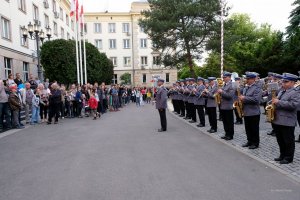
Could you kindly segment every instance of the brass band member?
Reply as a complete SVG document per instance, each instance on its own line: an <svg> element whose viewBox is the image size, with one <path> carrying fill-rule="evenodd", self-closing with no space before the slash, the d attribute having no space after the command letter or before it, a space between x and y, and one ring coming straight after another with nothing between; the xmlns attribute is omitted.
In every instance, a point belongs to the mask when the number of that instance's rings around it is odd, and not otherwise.
<svg viewBox="0 0 300 200"><path fill-rule="evenodd" d="M239 98L242 102L243 106L243 112L245 125L245 129L247 137L247 142L241 147L249 147L249 149L255 149L259 147L260 138L259 137L259 133L260 113L261 115L260 108L260 101L262 96L262 92L261 88L255 80L256 78L256 74L250 72L246 74L247 84L248 85L244 88L243 93Z"/></svg>
<svg viewBox="0 0 300 200"><path fill-rule="evenodd" d="M223 124L225 132L225 135L220 138L227 140L232 140L234 135L234 124L233 107L233 103L235 92L232 84L231 77L232 74L228 72L224 72L223 75L223 80L225 83L222 89L218 89L217 94L218 92L221 96L220 110L223 120Z"/></svg>
<svg viewBox="0 0 300 200"><path fill-rule="evenodd" d="M235 117L236 119L235 123L236 125L240 125L243 124L243 118L239 116L237 109L238 108L234 108ZM240 80L241 82L241 78L239 77L235 77L235 83L237 86L236 90L240 90L240 91L242 90ZM238 98L238 96L236 93L234 101L235 100L239 99ZM237 93L237 91L235 92Z"/></svg>
<svg viewBox="0 0 300 200"><path fill-rule="evenodd" d="M200 77L197 78L198 85L195 91L196 96L195 99L194 104L198 114L200 122L197 126L200 127L204 127L205 125L205 115L204 111L205 101L204 96L203 96L205 88L206 88L204 84L204 78Z"/></svg>
<svg viewBox="0 0 300 200"><path fill-rule="evenodd" d="M189 120L187 119L191 119L190 112L190 107L188 101L188 97L189 93L188 88L190 84L189 79L190 81L190 78L186 78L185 81L185 85L183 89L184 96L183 98L185 106L186 112L185 111L186 115L184 118L184 119Z"/></svg>
<svg viewBox="0 0 300 200"><path fill-rule="evenodd" d="M190 114L191 120L190 119L189 123L196 123L197 120L196 115L196 109L194 103L195 96L194 91L194 90L196 87L195 83L195 79L194 78L190 78L189 94L188 98L188 102L190 110Z"/></svg>
<svg viewBox="0 0 300 200"><path fill-rule="evenodd" d="M206 105L209 121L211 128L212 129L208 130L209 133L213 133L217 132L217 110L216 112L217 105L215 99L215 95L217 91L217 85L215 81L217 79L214 77L208 77L209 85L208 89L205 89L205 91L204 95L206 95L207 99L207 105Z"/></svg>
<svg viewBox="0 0 300 200"><path fill-rule="evenodd" d="M179 96L178 94L179 98L179 102L180 112L181 113L180 117L185 117L185 108L184 95L183 90L184 92L184 83L185 81L181 79L180 81L179 92Z"/></svg>
<svg viewBox="0 0 300 200"><path fill-rule="evenodd" d="M287 73L283 73L283 82L282 89L276 98L273 99L272 102L275 106L275 118L272 123L276 134L277 141L279 145L280 153L280 157L273 159L280 162L280 164L287 164L293 162L295 147L295 137L294 133L297 120L297 107L300 102L300 96L298 91L294 87L295 83L299 76Z"/></svg>

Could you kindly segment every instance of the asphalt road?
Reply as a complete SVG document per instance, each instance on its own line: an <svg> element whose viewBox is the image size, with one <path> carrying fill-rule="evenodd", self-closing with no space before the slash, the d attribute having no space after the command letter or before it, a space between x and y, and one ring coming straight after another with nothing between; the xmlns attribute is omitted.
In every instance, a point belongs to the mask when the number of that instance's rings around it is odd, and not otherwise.
<svg viewBox="0 0 300 200"><path fill-rule="evenodd" d="M158 112L150 104L140 108L131 105L119 112L106 114L101 120L94 121L90 118L69 120L65 119L57 125L40 125L25 129L0 139L0 200L249 200L300 200L300 185L288 177L273 169L204 134L174 117L168 113L168 131L164 133L156 133L159 126Z"/></svg>

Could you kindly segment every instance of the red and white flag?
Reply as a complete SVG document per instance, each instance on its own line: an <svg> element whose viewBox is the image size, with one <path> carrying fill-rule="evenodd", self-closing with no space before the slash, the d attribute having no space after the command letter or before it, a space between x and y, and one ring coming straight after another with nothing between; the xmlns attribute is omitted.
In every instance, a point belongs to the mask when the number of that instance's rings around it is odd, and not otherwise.
<svg viewBox="0 0 300 200"><path fill-rule="evenodd" d="M75 8L76 0L71 0L71 6L70 17L74 16L75 10Z"/></svg>

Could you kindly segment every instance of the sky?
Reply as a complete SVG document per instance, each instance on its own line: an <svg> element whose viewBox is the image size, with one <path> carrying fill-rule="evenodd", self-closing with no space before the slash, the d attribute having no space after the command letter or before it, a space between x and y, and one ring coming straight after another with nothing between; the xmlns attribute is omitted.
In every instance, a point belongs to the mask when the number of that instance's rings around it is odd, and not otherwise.
<svg viewBox="0 0 300 200"><path fill-rule="evenodd" d="M289 22L288 18L290 13L293 8L291 5L294 0L226 0L231 8L232 6L230 13L247 13L251 16L251 20L258 24L267 23L271 24L274 30L279 30L284 31ZM78 0L84 2L85 12L103 12L107 10L111 12L129 12L131 5L131 3L139 0Z"/></svg>

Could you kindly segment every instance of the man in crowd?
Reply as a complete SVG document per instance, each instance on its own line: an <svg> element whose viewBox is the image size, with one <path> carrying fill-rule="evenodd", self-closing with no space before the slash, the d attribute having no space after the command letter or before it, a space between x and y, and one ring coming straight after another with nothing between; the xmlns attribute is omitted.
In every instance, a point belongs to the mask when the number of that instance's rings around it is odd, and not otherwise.
<svg viewBox="0 0 300 200"><path fill-rule="evenodd" d="M11 118L9 110L8 95L7 90L6 92L6 87L3 82L3 80L0 80L0 133L4 131L6 129L10 129L11 127L11 123L10 118ZM5 116L5 123L4 125L3 119Z"/></svg>

